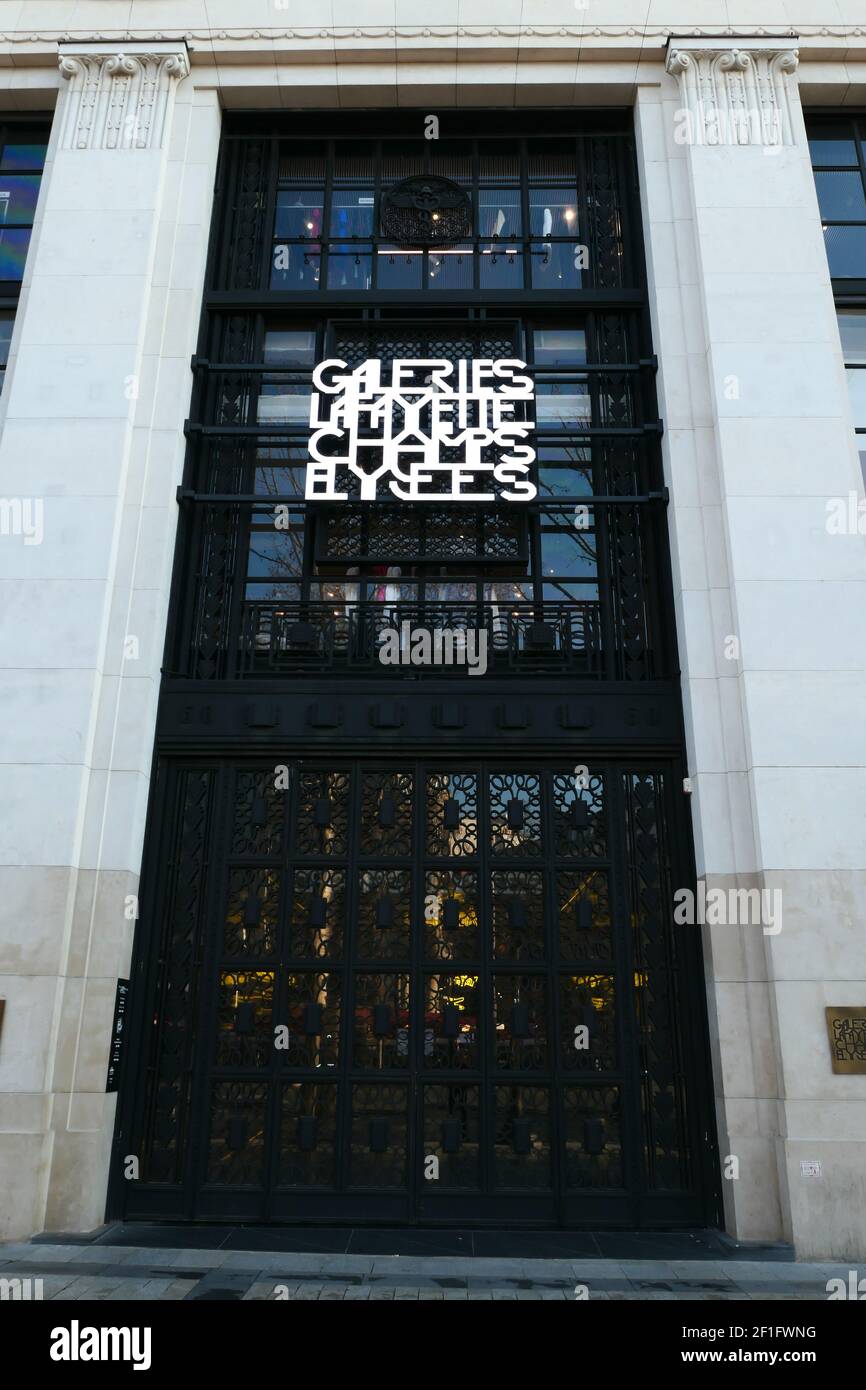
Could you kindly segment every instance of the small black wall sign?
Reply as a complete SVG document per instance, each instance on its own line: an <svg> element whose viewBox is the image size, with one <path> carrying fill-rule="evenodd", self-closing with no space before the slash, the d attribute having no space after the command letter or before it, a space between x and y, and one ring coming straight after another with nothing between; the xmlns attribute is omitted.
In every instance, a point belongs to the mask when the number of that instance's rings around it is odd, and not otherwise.
<svg viewBox="0 0 866 1390"><path fill-rule="evenodd" d="M118 979L106 1083L105 1092L118 1091L120 1067L130 984L128 979Z"/></svg>

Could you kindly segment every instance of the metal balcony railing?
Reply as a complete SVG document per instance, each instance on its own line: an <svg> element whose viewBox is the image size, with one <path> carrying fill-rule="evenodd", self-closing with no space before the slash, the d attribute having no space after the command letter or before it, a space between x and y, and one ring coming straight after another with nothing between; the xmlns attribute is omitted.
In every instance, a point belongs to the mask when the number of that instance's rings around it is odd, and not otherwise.
<svg viewBox="0 0 866 1390"><path fill-rule="evenodd" d="M324 673L417 678L465 676L473 665L481 675L578 674L589 676L602 674L600 606L594 602L507 603L367 602L352 603L249 601L243 605L236 676L310 676Z"/></svg>

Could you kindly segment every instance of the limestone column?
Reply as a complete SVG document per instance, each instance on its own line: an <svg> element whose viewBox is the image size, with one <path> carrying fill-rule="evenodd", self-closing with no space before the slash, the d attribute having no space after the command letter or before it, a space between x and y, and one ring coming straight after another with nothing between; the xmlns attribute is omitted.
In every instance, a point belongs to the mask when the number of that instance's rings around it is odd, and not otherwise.
<svg viewBox="0 0 866 1390"><path fill-rule="evenodd" d="M40 545L5 536L0 543L0 666L5 708L0 733L5 808L0 827L0 996L6 1000L0 1056L0 1236L92 1228L103 1220L115 1096L104 1093L116 979L128 974L148 787L183 443L207 245L220 122L215 92L196 92L183 43L150 43L123 48L105 44L60 46L57 105L2 403L0 492L39 502L44 533Z"/></svg>
<svg viewBox="0 0 866 1390"><path fill-rule="evenodd" d="M762 888L781 892L781 922L704 928L721 1151L730 1175L723 1183L728 1229L742 1239L792 1238L801 1257L854 1257L866 1249L866 1076L833 1074L825 1024L825 1006L866 1004L866 745L866 540L829 533L827 501L861 489L834 307L797 83L796 40L692 39L669 43L666 80L638 89L637 130L655 340L659 356L665 463L672 494L670 518L698 871L710 889Z"/></svg>

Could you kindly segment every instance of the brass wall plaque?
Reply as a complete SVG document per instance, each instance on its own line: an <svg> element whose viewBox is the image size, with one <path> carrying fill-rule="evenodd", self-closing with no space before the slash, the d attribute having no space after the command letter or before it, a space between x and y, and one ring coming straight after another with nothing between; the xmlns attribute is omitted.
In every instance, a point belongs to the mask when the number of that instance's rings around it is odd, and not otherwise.
<svg viewBox="0 0 866 1390"><path fill-rule="evenodd" d="M833 1073L866 1075L866 1005L845 1007L839 1006L825 1007L825 1011Z"/></svg>

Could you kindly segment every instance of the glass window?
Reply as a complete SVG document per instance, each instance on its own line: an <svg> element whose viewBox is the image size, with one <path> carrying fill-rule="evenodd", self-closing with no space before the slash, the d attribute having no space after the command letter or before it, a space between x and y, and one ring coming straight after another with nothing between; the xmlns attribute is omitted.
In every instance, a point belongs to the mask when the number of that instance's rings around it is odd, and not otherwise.
<svg viewBox="0 0 866 1390"><path fill-rule="evenodd" d="M384 246L379 248L376 260L377 286L381 289L420 289L422 281L423 251Z"/></svg>
<svg viewBox="0 0 866 1390"><path fill-rule="evenodd" d="M310 386L302 384L292 384L282 381L269 383L266 379L262 385L258 402L257 422L265 425L278 422L307 424L309 420L309 412Z"/></svg>
<svg viewBox="0 0 866 1390"><path fill-rule="evenodd" d="M43 169L47 150L47 143L36 141L30 143L14 141L4 146L0 160L0 170L6 171L33 170Z"/></svg>
<svg viewBox="0 0 866 1390"><path fill-rule="evenodd" d="M320 277L320 255L318 246L313 247L296 244L276 243L273 249L273 256L270 286L276 290L291 290L312 291L318 289Z"/></svg>
<svg viewBox="0 0 866 1390"><path fill-rule="evenodd" d="M256 509L250 534L247 567L247 579L260 581L275 580L285 581L299 576L302 571L304 528L303 512L279 513L279 528L275 523L275 511L271 509Z"/></svg>
<svg viewBox="0 0 866 1390"><path fill-rule="evenodd" d="M529 193L530 211L530 235L544 237L548 236L557 237L574 236L578 230L577 206L575 190L571 188L552 189L546 188L531 188Z"/></svg>
<svg viewBox="0 0 866 1390"><path fill-rule="evenodd" d="M838 171L815 171L815 180L822 219L830 220L853 221L866 219L866 196L859 171L844 172Z"/></svg>
<svg viewBox="0 0 866 1390"><path fill-rule="evenodd" d="M817 167L840 165L857 165L857 154L852 125L850 121L816 124L809 134L809 146L813 165Z"/></svg>
<svg viewBox="0 0 866 1390"><path fill-rule="evenodd" d="M536 383L536 416L539 428L563 428L578 429L585 428L590 424L591 406L588 383L584 382L541 382Z"/></svg>
<svg viewBox="0 0 866 1390"><path fill-rule="evenodd" d="M428 288L445 290L473 288L473 274L474 256L471 247L462 247L428 253Z"/></svg>
<svg viewBox="0 0 866 1390"><path fill-rule="evenodd" d="M312 367L316 362L316 331L311 329L275 330L266 331L264 342L264 353L263 360L267 363L277 365Z"/></svg>
<svg viewBox="0 0 866 1390"><path fill-rule="evenodd" d="M856 429L866 429L866 367L849 369L846 374L849 395L854 423Z"/></svg>
<svg viewBox="0 0 866 1390"><path fill-rule="evenodd" d="M337 141L329 164L323 149L286 142L281 152L272 238L271 288L290 292L358 290L415 291L480 289L508 291L529 287L545 291L580 288L591 279L578 183L577 140L537 137L489 140L481 136L474 140L424 143L393 140ZM400 180L424 175L448 177L463 184L472 206L472 235L479 240L470 246L394 246L380 241L379 197ZM613 237L612 257L623 263L615 179L607 191L597 191L599 238ZM328 253L327 269L320 274L319 255Z"/></svg>
<svg viewBox="0 0 866 1390"><path fill-rule="evenodd" d="M330 220L330 233L332 237L343 238L367 238L373 236L374 226L375 196L371 189L359 189L335 189L332 196Z"/></svg>
<svg viewBox="0 0 866 1390"><path fill-rule="evenodd" d="M14 311L1 311L0 316L0 367L5 368L7 364L14 321Z"/></svg>
<svg viewBox="0 0 866 1390"><path fill-rule="evenodd" d="M18 282L22 281L25 262L31 234L29 229L18 230L0 227L0 281L4 280Z"/></svg>
<svg viewBox="0 0 866 1390"><path fill-rule="evenodd" d="M0 175L0 223L32 225L41 181L41 175Z"/></svg>
<svg viewBox="0 0 866 1390"><path fill-rule="evenodd" d="M480 245L480 279L481 289L518 289L523 287L523 255L522 246L517 243L505 244L495 243L491 245Z"/></svg>
<svg viewBox="0 0 866 1390"><path fill-rule="evenodd" d="M866 278L866 225L858 226L829 225L824 230L825 244L831 276L837 278Z"/></svg>
<svg viewBox="0 0 866 1390"><path fill-rule="evenodd" d="M2 392L9 352L14 321L14 311L0 311L0 392Z"/></svg>
<svg viewBox="0 0 866 1390"><path fill-rule="evenodd" d="M854 310L840 310L838 314L839 327L844 359L847 364L866 363L866 308Z"/></svg>
<svg viewBox="0 0 866 1390"><path fill-rule="evenodd" d="M545 328L533 331L533 355L535 363L540 366L555 366L586 362L586 333L584 329Z"/></svg>
<svg viewBox="0 0 866 1390"><path fill-rule="evenodd" d="M826 253L831 276L838 279L866 279L866 192L864 188L863 169L858 160L857 132L858 122L854 117L832 121L816 118L809 125L809 139L817 195L823 224ZM850 167L831 168L835 165Z"/></svg>
<svg viewBox="0 0 866 1390"><path fill-rule="evenodd" d="M520 236L522 228L521 197L519 188L508 189L490 188L480 188L478 200L478 234L485 238L506 238Z"/></svg>
<svg viewBox="0 0 866 1390"><path fill-rule="evenodd" d="M573 518L565 513L543 518L541 536L541 562L544 577L576 578L595 578L597 568L595 535L592 510L589 509L589 525L577 527Z"/></svg>
<svg viewBox="0 0 866 1390"><path fill-rule="evenodd" d="M373 249L370 244L352 245L331 244L329 253L327 283L328 290L369 290L372 285L373 263Z"/></svg>
<svg viewBox="0 0 866 1390"><path fill-rule="evenodd" d="M553 243L534 243L531 249L532 287L542 289L569 289L580 288L582 283L582 273L585 266L585 249L578 243L551 242Z"/></svg>
<svg viewBox="0 0 866 1390"><path fill-rule="evenodd" d="M323 194L321 189L315 190L284 189L278 190L275 227L275 236L300 239L317 240L321 237L323 224Z"/></svg>
<svg viewBox="0 0 866 1390"><path fill-rule="evenodd" d="M538 449L537 475L540 495L548 497L579 497L591 495L593 491L593 475L589 448L577 446L559 448L541 445Z"/></svg>

